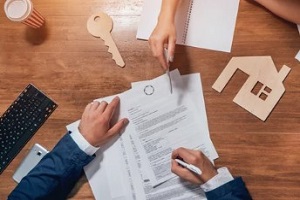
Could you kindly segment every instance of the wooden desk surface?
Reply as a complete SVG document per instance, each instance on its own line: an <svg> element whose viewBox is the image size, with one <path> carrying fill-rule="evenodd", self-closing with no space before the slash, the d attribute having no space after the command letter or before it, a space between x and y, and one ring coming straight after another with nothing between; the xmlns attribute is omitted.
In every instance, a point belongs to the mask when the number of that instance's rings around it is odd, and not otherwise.
<svg viewBox="0 0 300 200"><path fill-rule="evenodd" d="M216 166L227 166L234 175L243 177L254 199L269 200L275 199L292 200L300 199L300 80L300 63L294 58L300 47L300 37L295 25L287 22L275 16L261 7L244 0L241 0L231 54L189 47L177 46L173 68L178 68L182 74L197 72L201 74L211 137L220 157L216 162ZM21 24L11 22L6 18L2 8L4 0L1 0L0 19L0 112L2 114L28 83L32 83L49 95L59 104L58 108L18 155L0 177L0 199L5 199L16 185L12 178L13 173L32 145L37 142L51 150L57 142L66 132L65 126L79 118L86 104L97 98L115 94L129 89L131 82L154 78L162 74L159 64L152 56L147 42L136 40L135 36L142 8L142 0L97 0L85 1L81 0L63 1L59 0L43 1L33 0L35 6L45 17L47 22L45 28L38 31L34 31ZM285 64L292 69L284 82L286 92L265 123L231 101L248 76L241 73L237 73L221 95L212 89L212 85L228 62L234 56L259 56L263 55L271 55L278 70ZM116 66L102 41L93 37L87 32L86 23L89 16L102 9L113 17L114 22L113 37L126 63L126 67L122 69ZM82 178L72 194L70 199L94 199L87 180Z"/></svg>

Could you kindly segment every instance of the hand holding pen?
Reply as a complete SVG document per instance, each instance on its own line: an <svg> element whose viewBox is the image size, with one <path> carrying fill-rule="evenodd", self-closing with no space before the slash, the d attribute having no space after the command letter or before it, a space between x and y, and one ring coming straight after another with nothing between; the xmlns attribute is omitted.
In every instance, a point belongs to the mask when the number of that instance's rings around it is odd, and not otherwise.
<svg viewBox="0 0 300 200"><path fill-rule="evenodd" d="M197 184L201 184L206 182L216 175L217 174L217 170L216 169L210 161L201 151L195 150L186 149L181 147L177 149L172 152L172 164L171 171L182 178L193 183ZM179 158L180 158L178 163L178 159L177 161L175 160Z"/></svg>

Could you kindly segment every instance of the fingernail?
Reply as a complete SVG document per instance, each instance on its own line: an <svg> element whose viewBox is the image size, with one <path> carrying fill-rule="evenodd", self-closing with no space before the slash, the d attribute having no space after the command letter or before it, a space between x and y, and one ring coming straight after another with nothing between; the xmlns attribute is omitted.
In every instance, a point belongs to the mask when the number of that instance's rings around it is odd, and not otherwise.
<svg viewBox="0 0 300 200"><path fill-rule="evenodd" d="M172 56L170 56L169 59L170 62L173 62L174 57Z"/></svg>
<svg viewBox="0 0 300 200"><path fill-rule="evenodd" d="M124 119L123 122L124 125L126 125L130 122L129 121L128 119Z"/></svg>

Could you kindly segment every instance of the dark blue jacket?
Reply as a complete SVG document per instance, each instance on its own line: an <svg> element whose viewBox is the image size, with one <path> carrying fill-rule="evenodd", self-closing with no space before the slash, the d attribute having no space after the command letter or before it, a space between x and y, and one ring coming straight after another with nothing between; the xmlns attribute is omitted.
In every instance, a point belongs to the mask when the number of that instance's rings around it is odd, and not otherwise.
<svg viewBox="0 0 300 200"><path fill-rule="evenodd" d="M44 156L44 157L33 170L31 170L29 174L22 179L21 181L8 197L9 200L38 200L36 199L43 200L41 199L50 200L60 200L67 199L67 196L70 192L76 183L79 179L83 172L83 167L89 163L93 158L93 156L89 156L82 151L77 145L74 141L69 134L66 134L58 143L52 151Z"/></svg>
<svg viewBox="0 0 300 200"><path fill-rule="evenodd" d="M252 200L252 199L241 177L237 178L235 178L235 179L209 192L206 192L206 196L208 200Z"/></svg>
<svg viewBox="0 0 300 200"><path fill-rule="evenodd" d="M9 200L60 200L67 199L68 195L82 174L83 172L83 167L89 163L94 158L93 156L89 156L82 151L73 140L69 134L66 134L59 142L51 152L47 154L31 172L25 177L21 181L8 197ZM251 199L250 195L247 190L244 183L241 178L238 178L212 191L206 193L208 200L247 200Z"/></svg>

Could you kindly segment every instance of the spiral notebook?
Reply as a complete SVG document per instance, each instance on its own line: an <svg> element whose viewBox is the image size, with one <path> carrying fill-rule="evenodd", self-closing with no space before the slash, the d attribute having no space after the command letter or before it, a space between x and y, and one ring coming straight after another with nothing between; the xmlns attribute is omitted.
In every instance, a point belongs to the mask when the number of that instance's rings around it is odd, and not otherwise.
<svg viewBox="0 0 300 200"><path fill-rule="evenodd" d="M235 26L239 4L239 0L182 0L178 6L175 22L177 34L177 44L226 52L230 52L233 40ZM157 23L157 19L159 14L162 0L144 0L143 8L136 38L141 39L148 40Z"/></svg>

